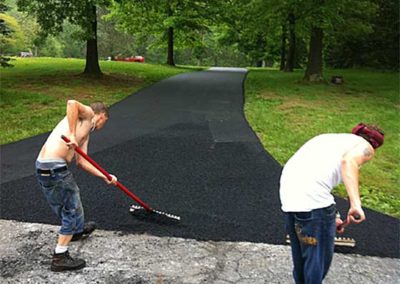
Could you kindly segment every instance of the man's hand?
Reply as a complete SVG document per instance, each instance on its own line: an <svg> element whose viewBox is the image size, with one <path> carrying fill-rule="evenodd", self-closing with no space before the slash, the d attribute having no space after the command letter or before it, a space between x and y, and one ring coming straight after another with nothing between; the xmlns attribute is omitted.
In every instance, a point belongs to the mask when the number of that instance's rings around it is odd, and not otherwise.
<svg viewBox="0 0 400 284"><path fill-rule="evenodd" d="M111 174L110 175L112 179L110 180L105 177L105 182L109 185L114 184L112 185L117 185L117 177Z"/></svg>
<svg viewBox="0 0 400 284"><path fill-rule="evenodd" d="M77 143L75 135L71 135L67 138L71 141L67 142L67 145L70 150L71 148L74 149L77 147L78 147L78 143Z"/></svg>
<svg viewBox="0 0 400 284"><path fill-rule="evenodd" d="M354 223L358 224L362 222L366 219L363 209L361 207L355 208L357 207L350 207L350 208L347 215L347 221L350 223Z"/></svg>
<svg viewBox="0 0 400 284"><path fill-rule="evenodd" d="M350 208L348 212L347 218L345 221L341 220L340 215L336 217L336 232L340 234L344 233L344 228L350 224L353 223L358 224L364 221L365 219L365 215L362 209L360 208Z"/></svg>
<svg viewBox="0 0 400 284"><path fill-rule="evenodd" d="M346 226L342 226L346 223L342 221L340 217L338 218L336 218L336 232L340 234L344 233L344 227Z"/></svg>

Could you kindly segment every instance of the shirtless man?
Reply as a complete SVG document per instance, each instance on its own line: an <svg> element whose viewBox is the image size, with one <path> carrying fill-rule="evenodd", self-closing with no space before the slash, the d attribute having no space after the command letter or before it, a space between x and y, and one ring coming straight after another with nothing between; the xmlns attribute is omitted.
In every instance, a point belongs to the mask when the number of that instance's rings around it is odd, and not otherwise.
<svg viewBox="0 0 400 284"><path fill-rule="evenodd" d="M362 223L366 217L361 205L361 200L359 190L359 168L364 164L372 159L376 149L384 143L384 134L379 128L361 123L353 128L352 133L334 133L318 135L307 142L289 159L283 169L280 181L280 197L286 221L286 226L290 237L292 252L292 258L294 267L293 272L294 279L296 284L305 283L321 283L326 275L331 264L334 251L334 243L335 231L343 233L342 221L336 217L336 208L334 198L330 191L343 180L349 199L349 208L346 219L350 223Z"/></svg>
<svg viewBox="0 0 400 284"><path fill-rule="evenodd" d="M67 103L66 117L60 121L49 136L42 148L36 160L36 176L43 192L54 213L60 218L61 226L59 233L58 242L54 252L51 267L52 271L74 270L83 268L86 264L83 259L74 259L70 257L68 250L68 246L71 241L79 240L84 234L90 234L95 228L93 223L84 224L84 214L80 196L79 189L72 175L67 166L75 156L77 165L86 171L101 178L108 184L116 184L117 179L113 174L111 182L99 171L82 157L74 152L74 147L79 146L86 154L87 152L90 132L101 129L108 119L109 115L107 107L102 103L94 103L89 106L84 105L77 101L70 99ZM70 139L70 143L65 143L61 138L62 134Z"/></svg>

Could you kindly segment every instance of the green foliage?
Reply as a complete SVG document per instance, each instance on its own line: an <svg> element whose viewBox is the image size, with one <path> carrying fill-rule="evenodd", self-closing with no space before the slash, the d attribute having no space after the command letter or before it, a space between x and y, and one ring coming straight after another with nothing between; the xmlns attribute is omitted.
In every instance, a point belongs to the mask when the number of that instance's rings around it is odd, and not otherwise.
<svg viewBox="0 0 400 284"><path fill-rule="evenodd" d="M324 36L324 62L325 66L340 67L365 66L386 69L399 69L399 2L394 0L361 0L357 1L345 0L253 0L207 1L175 0L171 1L151 0L146 1L138 0L91 1L87 0L62 1L44 0L7 0L5 3L11 8L4 14L16 20L18 33L13 33L11 44L3 45L10 53L30 50L37 56L58 56L80 58L85 56L85 40L93 36L90 30L93 14L88 13L89 5L96 5L98 13L98 40L99 54L102 58L119 55L123 56L144 55L147 62L165 62L167 51L167 31L170 27L174 29L174 52L179 64L217 65L243 66L267 64L267 66L277 66L281 60L285 32L288 28L288 14L293 14L295 18L296 48L296 67L306 66L311 27L316 26L323 28ZM44 40L40 35L53 36L50 40ZM20 9L24 14L16 11L16 2Z"/></svg>
<svg viewBox="0 0 400 284"><path fill-rule="evenodd" d="M41 28L41 32L43 36L52 35L56 35L63 31L64 22L68 21L72 24L79 26L82 30L82 39L89 39L93 37L92 23L95 16L92 12L93 6L99 6L109 3L105 0L95 0L91 1L85 0L63 1L43 0L17 0L18 7L21 11L28 12L36 16L37 21Z"/></svg>
<svg viewBox="0 0 400 284"><path fill-rule="evenodd" d="M52 37L54 44L58 44L60 46L59 55L53 57L79 58L85 58L85 42L81 40L81 36L80 29L78 26L65 22L62 33L55 37L55 36ZM45 42L39 47L48 49L47 42ZM40 52L38 56L49 56Z"/></svg>
<svg viewBox="0 0 400 284"><path fill-rule="evenodd" d="M251 1L237 0L225 2L223 9L224 13L223 20L224 24L221 29L220 44L229 45L237 44L239 51L247 55L253 64L266 59L268 55L271 59L276 59L276 57L279 53L277 46L277 41L271 40L276 32L276 29L272 27L271 22L270 15L268 8L268 2L256 0ZM267 37L269 47L267 51Z"/></svg>
<svg viewBox="0 0 400 284"><path fill-rule="evenodd" d="M399 9L399 1L393 0L373 0L366 17L362 10L355 10L351 9L349 13L358 11L356 17L360 18L364 18L364 22L368 21L367 27L361 27L352 21L348 21L346 24L336 28L328 43L326 53L326 62L331 66L339 68L347 68L355 66L366 66L381 69L390 69L399 70L399 43L400 39L399 34Z"/></svg>
<svg viewBox="0 0 400 284"><path fill-rule="evenodd" d="M9 44L12 42L14 33L13 26L12 28L13 22L13 18L8 16L4 14L9 8L4 2L6 1L2 0L0 2L0 48L1 46L0 55L0 66L4 68L6 67L10 67L14 66L9 63L10 59L9 57L2 56L5 52L5 45Z"/></svg>
<svg viewBox="0 0 400 284"><path fill-rule="evenodd" d="M62 57L64 53L63 48L64 50L64 47L62 43L57 39L53 36L50 36L45 39L41 45L42 46L39 53L38 52L38 56L49 57Z"/></svg>
<svg viewBox="0 0 400 284"><path fill-rule="evenodd" d="M109 56L116 56L125 57L137 55L145 55L147 48L147 42L143 41L135 40L137 38L124 32L116 30L116 22L111 19L106 19L108 12L106 9L99 9L98 30L98 44L99 54L100 58L106 58ZM146 60L148 62L147 57Z"/></svg>
<svg viewBox="0 0 400 284"><path fill-rule="evenodd" d="M375 158L361 168L360 189L364 205L389 214L400 217L399 205L400 195L398 188L400 177L400 169L399 165L400 155L400 126L398 113L399 97L399 73L384 73L361 70L327 70L326 73L330 76L339 74L344 76L345 84L339 86L328 84L315 85L311 84L306 84L301 81L301 74L299 70L292 74L282 73L276 70L267 70L252 70L248 76L245 87L246 93L245 114L250 124L267 150L283 165L301 145L314 136L323 133L349 132L353 126L359 122L374 123L382 127L385 132L385 143L376 153ZM338 187L337 193L343 197L347 196L343 188Z"/></svg>
<svg viewBox="0 0 400 284"><path fill-rule="evenodd" d="M166 50L167 42L168 29L172 28L174 32L174 42L175 48L196 48L197 57L202 51L203 39L210 31L210 26L219 5L217 0L209 1L203 0L199 1L179 0L168 1L154 0L144 2L137 0L135 1L115 1L110 14L107 18L115 21L120 29L134 36L138 41L148 43L148 49L153 49Z"/></svg>

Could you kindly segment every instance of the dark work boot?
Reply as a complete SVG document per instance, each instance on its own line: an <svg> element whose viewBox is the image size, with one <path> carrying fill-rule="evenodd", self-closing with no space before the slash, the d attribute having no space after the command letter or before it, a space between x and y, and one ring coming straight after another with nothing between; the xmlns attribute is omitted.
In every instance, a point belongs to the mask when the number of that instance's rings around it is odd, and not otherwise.
<svg viewBox="0 0 400 284"><path fill-rule="evenodd" d="M68 251L66 251L66 252L58 254L54 253L51 265L51 271L59 272L69 270L76 270L84 268L86 264L85 260L81 259L74 259L70 256Z"/></svg>
<svg viewBox="0 0 400 284"><path fill-rule="evenodd" d="M83 232L75 234L74 234L71 240L72 242L87 238L96 228L97 227L95 222L88 222L86 223L85 223Z"/></svg>

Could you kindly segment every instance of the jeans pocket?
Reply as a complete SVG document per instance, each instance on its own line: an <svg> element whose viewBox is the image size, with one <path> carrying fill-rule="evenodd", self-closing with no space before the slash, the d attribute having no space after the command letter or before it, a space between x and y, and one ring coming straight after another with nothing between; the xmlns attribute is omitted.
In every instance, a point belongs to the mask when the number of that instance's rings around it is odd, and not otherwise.
<svg viewBox="0 0 400 284"><path fill-rule="evenodd" d="M317 225L313 217L313 216L312 212L298 212L294 214L295 224L295 231L301 245L312 246L316 246L318 242L317 237L317 232L318 230Z"/></svg>
<svg viewBox="0 0 400 284"><path fill-rule="evenodd" d="M66 175L63 180L63 187L66 191L70 191L75 193L79 193L79 188L72 174L73 173L70 173Z"/></svg>
<svg viewBox="0 0 400 284"><path fill-rule="evenodd" d="M298 212L294 213L295 220L298 221L302 222L311 221L312 219L312 212Z"/></svg>
<svg viewBox="0 0 400 284"><path fill-rule="evenodd" d="M39 175L38 174L37 179L40 185L43 190L50 190L54 187L56 183L54 179L50 176L43 176Z"/></svg>
<svg viewBox="0 0 400 284"><path fill-rule="evenodd" d="M336 218L336 213L337 211L336 206L337 205L333 204L332 205L326 208L325 211L325 215L329 218Z"/></svg>

